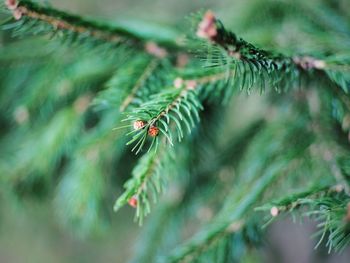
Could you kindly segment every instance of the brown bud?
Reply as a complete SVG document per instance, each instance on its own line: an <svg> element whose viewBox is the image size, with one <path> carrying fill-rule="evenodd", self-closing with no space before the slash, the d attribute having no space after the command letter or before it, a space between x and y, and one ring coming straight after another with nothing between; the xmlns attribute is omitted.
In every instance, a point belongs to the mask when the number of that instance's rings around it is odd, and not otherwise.
<svg viewBox="0 0 350 263"><path fill-rule="evenodd" d="M13 16L15 19L16 20L20 20L22 17L22 13L20 9L15 9L13 12Z"/></svg>
<svg viewBox="0 0 350 263"><path fill-rule="evenodd" d="M196 33L198 37L207 39L212 40L217 36L216 18L215 17L213 13L210 10L206 12L202 20L199 24L198 26L197 33Z"/></svg>
<svg viewBox="0 0 350 263"><path fill-rule="evenodd" d="M156 137L159 133L159 128L155 126L151 126L148 131L148 135L152 137Z"/></svg>
<svg viewBox="0 0 350 263"><path fill-rule="evenodd" d="M194 90L196 88L197 84L198 83L194 80L189 80L187 81L186 82L186 88L189 90Z"/></svg>
<svg viewBox="0 0 350 263"><path fill-rule="evenodd" d="M131 197L128 201L128 204L134 208L136 208L138 203L137 197L135 196Z"/></svg>
<svg viewBox="0 0 350 263"><path fill-rule="evenodd" d="M343 190L344 192L344 186L341 184L336 184L336 185L332 187L332 191L333 190L338 193L342 192Z"/></svg>
<svg viewBox="0 0 350 263"><path fill-rule="evenodd" d="M146 122L142 120L138 120L134 122L133 125L134 130L138 130L144 128L146 124Z"/></svg>
<svg viewBox="0 0 350 263"><path fill-rule="evenodd" d="M274 217L276 217L279 213L279 209L275 206L271 208L270 211L271 215Z"/></svg>
<svg viewBox="0 0 350 263"><path fill-rule="evenodd" d="M17 8L18 4L17 0L6 0L5 3L8 9L13 10Z"/></svg>
<svg viewBox="0 0 350 263"><path fill-rule="evenodd" d="M145 46L145 50L150 54L156 56L154 57L163 58L167 55L167 51L163 48L159 47L155 42L147 42Z"/></svg>
<svg viewBox="0 0 350 263"><path fill-rule="evenodd" d="M183 84L183 82L184 82L182 78L178 77L174 80L173 84L175 88L181 88Z"/></svg>

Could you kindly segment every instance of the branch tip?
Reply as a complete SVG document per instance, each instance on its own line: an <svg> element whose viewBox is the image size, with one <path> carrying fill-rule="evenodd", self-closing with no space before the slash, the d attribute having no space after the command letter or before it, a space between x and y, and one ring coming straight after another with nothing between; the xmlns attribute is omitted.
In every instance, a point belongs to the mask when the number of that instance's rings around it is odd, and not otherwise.
<svg viewBox="0 0 350 263"><path fill-rule="evenodd" d="M9 10L15 10L17 8L18 4L17 0L5 0L5 4Z"/></svg>
<svg viewBox="0 0 350 263"><path fill-rule="evenodd" d="M163 58L167 56L167 51L163 48L156 44L155 42L150 41L145 44L145 48L146 52L158 58Z"/></svg>
<svg viewBox="0 0 350 263"><path fill-rule="evenodd" d="M216 19L214 14L212 11L208 10L204 15L203 18L199 24L198 27L196 34L198 37L206 39L213 41L217 35L218 31L217 33Z"/></svg>
<svg viewBox="0 0 350 263"><path fill-rule="evenodd" d="M270 210L270 212L271 216L275 217L278 216L279 212L279 209L275 206L273 206Z"/></svg>

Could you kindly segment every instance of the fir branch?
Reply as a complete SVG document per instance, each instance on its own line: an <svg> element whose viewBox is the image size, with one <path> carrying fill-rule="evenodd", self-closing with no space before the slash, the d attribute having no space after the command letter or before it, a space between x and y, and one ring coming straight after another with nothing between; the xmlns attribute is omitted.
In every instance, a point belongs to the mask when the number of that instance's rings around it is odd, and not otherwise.
<svg viewBox="0 0 350 263"><path fill-rule="evenodd" d="M300 207L303 199L308 198L315 198L326 193L330 191L339 191L339 186L334 187L331 183L321 184L317 183L317 184L311 186L305 190L294 193L291 193L286 196L281 198L278 200L269 202L269 203L259 207L255 207L255 211L270 211L272 217L275 217L281 213L286 212L290 212L295 209ZM269 221L268 224L269 224L273 221ZM267 224L263 225L267 227Z"/></svg>
<svg viewBox="0 0 350 263"><path fill-rule="evenodd" d="M260 87L262 92L267 84L276 89L285 88L285 84L292 82L300 75L299 69L291 57L285 56L281 54L277 54L258 48L242 39L238 37L233 33L226 30L221 22L209 11L204 16L198 26L197 37L207 40L210 48L204 54L207 58L208 66L213 67L221 67L226 70L228 78L233 78L234 82L227 82L242 89L250 90L254 84Z"/></svg>
<svg viewBox="0 0 350 263"><path fill-rule="evenodd" d="M103 23L95 21L49 7L43 6L31 1L25 0L5 0L7 7L12 13L15 19L20 21L12 25L15 27L21 27L26 28L27 33L31 32L35 34L46 34L51 33L54 31L67 31L79 35L93 38L100 41L118 44L121 43L144 49L146 44L150 40L141 35L143 33L120 26L113 26ZM157 39L157 43L171 49L178 48L177 42L170 39ZM49 27L41 26L40 22L51 26ZM28 24L27 28L24 26Z"/></svg>
<svg viewBox="0 0 350 263"><path fill-rule="evenodd" d="M133 57L123 61L118 57L118 67L114 58L83 61L79 55L75 58L83 63L74 63L72 67L62 63L64 57L59 55L50 62L48 53L34 52L49 59L38 75L37 66L24 69L11 68L16 60L5 49L3 61L7 63L1 75L3 109L4 131L16 135L4 137L1 146L12 150L0 164L1 173L6 175L2 180L7 185L39 174L43 180L57 168L66 171L59 185L56 201L62 213L62 221L81 224L84 231L98 223L102 200L106 193L104 178L106 167L115 167L115 162L123 151L123 147L115 147L115 134L110 131L120 117L118 109L125 111L127 126L133 128L128 144L134 144L132 151L139 153L148 145L148 152L141 157L132 172L132 177L125 184L125 190L115 203L115 210L128 203L137 209L135 217L141 224L151 208L150 199L156 201L164 190L169 176L186 172L180 169L191 165L191 175L181 188L155 224L162 223L179 211L173 208L183 200L188 211L182 218L188 219L205 198L215 203L214 212L223 199L227 200L218 215L193 238L176 249L165 262L191 261L222 262L211 258L223 258L227 251L236 252L229 241L230 237L238 236L251 225L250 219L259 217L253 214L253 208L263 202L269 203L261 209L269 209L274 219L281 212L291 212L297 208L309 209L305 215L320 221L320 242L326 239L329 249L341 249L350 243L349 168L349 160L341 164L337 162L340 156L348 157L348 141L338 125L336 134L330 113L341 122L344 130L349 131L350 101L348 97L350 79L348 56L318 56L294 54L286 55L259 48L229 31L209 11L196 28L200 43L190 40L185 45L179 44L177 36L163 38L161 33L150 36L141 29L124 26L111 26L73 15L28 1L7 0L6 4L17 21L4 26L18 35L31 34L56 35L73 43L87 43L90 48L113 47L113 55L120 51L119 45ZM236 125L230 136L240 142L227 146L226 132L216 127L218 123L226 128L231 125L232 113L222 114L222 108L215 107L215 118L210 118L212 110L209 106L204 119L213 125L201 127L208 133L218 133L215 139L196 132L190 145L181 144L175 159L166 144L173 144L175 137L182 141L185 128L190 133L197 128L202 105L211 100L229 101L235 91L259 88L262 92L268 86L280 91L299 85L305 76L315 84L327 103L320 103L307 92L291 93L298 99L292 100L291 96L269 97L267 112L258 114L267 121L243 132L245 136L237 136ZM100 84L117 68L106 89L98 97L98 106L108 106L111 114L107 119L106 110L83 115ZM324 10L322 23L334 30L344 33L348 32L345 21L333 16L330 8ZM175 56L185 47L198 52L204 61L186 53L188 61L177 68L174 64ZM347 44L325 30L319 39L326 36L332 44L330 50L325 49L319 54L329 54ZM169 243L161 241L154 243L144 261L156 259L158 250L168 251ZM161 231L167 239L172 230L179 233L180 218L176 218L177 227L166 225L156 229L151 237L159 237ZM303 191L285 193L296 185L304 185L307 179L317 183ZM216 143L213 155L206 151L211 139ZM220 172L234 169L235 175L228 179ZM29 42L23 53L29 58L34 55L27 51L33 49ZM201 196L196 204L188 200L199 192ZM48 122L53 110L61 108L65 107ZM68 92L65 85L77 86L72 93ZM280 113L277 126L269 124ZM249 116L237 116L249 125ZM211 193L203 198L203 188L210 189ZM313 5L296 2L312 11ZM179 159L185 155L186 165L182 167ZM274 201L277 193L283 193L284 198ZM326 120L321 122L314 120L315 115ZM23 151L17 151L17 145L25 145ZM302 118L284 119L291 114ZM276 180L287 173L282 183ZM27 135L29 129L36 129L32 135ZM240 159L243 147L246 158ZM258 5L271 7L271 2ZM321 4L316 11L314 15L323 9ZM117 172L125 170L122 163ZM311 111L304 110L308 102ZM14 113L14 118L8 117L8 112ZM323 183L323 177L333 182ZM57 100L62 91L64 99ZM332 187L334 179L340 184ZM77 139L85 141L78 146ZM320 30L311 27L318 35ZM193 194L194 185L199 191ZM42 126L42 119L49 124ZM118 137L117 143L125 143ZM294 38L301 41L312 39ZM12 127L13 119L18 123ZM315 150L317 159L312 158ZM181 238L180 233L173 239ZM181 196L185 188L186 196ZM243 244L251 244L244 239Z"/></svg>
<svg viewBox="0 0 350 263"><path fill-rule="evenodd" d="M167 163L170 157L168 152L157 151L159 152L151 152L144 155L132 171L132 178L127 181L124 185L125 189L124 193L118 198L114 206L114 211L117 211L127 203L136 208L135 220L138 220L140 225L142 225L145 216L149 214L151 208L149 199L152 197L154 203L157 202L159 194L163 192L166 181L165 173L163 172L165 163Z"/></svg>
<svg viewBox="0 0 350 263"><path fill-rule="evenodd" d="M281 175L280 170L287 165L287 162L273 166L271 166L266 173L259 178L250 188L249 192L244 192L246 193L238 202L235 208L225 219L214 221L213 223L206 227L206 229L199 233L189 241L185 243L174 251L167 259L166 262L188 262L213 243L218 237L222 237L223 233L230 233L230 226L235 222L239 222L245 214L251 207L261 196L269 185L275 180L278 175ZM241 224L236 225L240 226Z"/></svg>
<svg viewBox="0 0 350 263"><path fill-rule="evenodd" d="M222 48L226 51L228 55L237 60L250 61L256 62L266 69L273 70L280 68L289 66L291 63L291 59L280 54L272 54L272 53L258 48L242 39L237 37L234 33L226 30L221 22L215 18L214 14L209 10L204 16L202 20L198 25L197 36L208 40L212 43Z"/></svg>
<svg viewBox="0 0 350 263"><path fill-rule="evenodd" d="M191 239L178 247L174 251L165 262L189 262L197 256L213 246L213 241L217 242L217 237L226 238L229 233L231 223L244 221L246 217L249 219L253 204L257 205L261 200L265 190L280 178L295 169L295 165L299 159L304 157L305 152L309 147L311 138L309 132L304 130L304 120L302 118L293 121L293 126L288 129L284 129L286 121L284 116L280 121L265 127L258 135L254 137L250 143L250 148L245 153L245 161L239 163L242 165L239 173L239 177L234 180L239 183L237 188L233 188L225 198L225 203L218 215L213 220ZM292 140L295 140L296 148L286 150L285 146ZM299 135L296 139L295 134Z"/></svg>
<svg viewBox="0 0 350 263"><path fill-rule="evenodd" d="M133 135L132 139L127 144L136 143L132 150L133 152L135 150L137 155L142 150L146 142L148 136L151 137L152 141L148 149L149 152L154 144L154 143L158 144L158 134L160 133L164 135L169 143L173 146L173 138L171 130L176 126L177 135L179 142L184 137L183 126L186 126L188 133L191 133L191 129L195 126L195 122L199 122L199 115L198 111L202 109L202 107L198 97L196 88L198 87L197 83L190 81L184 81L178 77L174 82L173 87L151 96L149 102L142 103L140 107L135 109L127 114L127 118L122 121L132 122L124 127L132 127L135 129L127 134Z"/></svg>
<svg viewBox="0 0 350 263"><path fill-rule="evenodd" d="M205 48L200 48L200 56L204 57L208 67L218 69L226 73L224 86L226 90L225 101L233 94L231 90L234 86L241 90L246 89L249 93L253 86L259 87L262 93L267 85L278 91L285 90L296 85L299 86L302 76L311 76L311 73L317 72L317 74L326 76L342 88L347 94L349 89L349 69L345 58L337 60L331 57L316 58L308 55L298 55L290 56L261 49L239 37L231 31L227 31L220 20L216 19L212 12L208 11L203 17L197 28L197 35L200 39L205 40ZM201 45L204 45L202 40Z"/></svg>
<svg viewBox="0 0 350 263"><path fill-rule="evenodd" d="M316 232L313 236L319 238L316 248L327 238L326 245L330 253L332 250L339 251L343 250L350 242L349 226L350 216L349 196L346 195L341 187L337 186L333 187L331 185L327 186L317 186L315 185L308 190L288 196L270 204L258 208L255 210L270 210L272 218L264 225L264 227L271 223L281 214L291 213L296 209L307 212L300 212L305 216L319 222L317 226L320 230Z"/></svg>
<svg viewBox="0 0 350 263"><path fill-rule="evenodd" d="M344 195L344 191L339 193L332 193L317 199L310 199L306 198L301 201L301 205L308 208L308 211L304 213L304 216L310 217L319 222L317 226L320 230L314 234L315 237L319 237L319 241L316 245L316 249L327 238L326 245L329 254L332 250L338 251L342 251L346 246L350 244L350 205L350 199L348 195Z"/></svg>
<svg viewBox="0 0 350 263"><path fill-rule="evenodd" d="M250 62L252 65L258 72L263 69L270 73L277 71L283 70L283 72L287 72L291 70L295 70L294 65L304 70L316 69L321 70L326 67L325 61L314 58L310 56L299 56L291 57L265 50L259 48L239 37L231 31L227 31L220 20L216 19L214 15L211 11L207 11L202 20L198 25L197 34L198 37L209 41L213 45L221 47L227 54L230 57L235 61Z"/></svg>

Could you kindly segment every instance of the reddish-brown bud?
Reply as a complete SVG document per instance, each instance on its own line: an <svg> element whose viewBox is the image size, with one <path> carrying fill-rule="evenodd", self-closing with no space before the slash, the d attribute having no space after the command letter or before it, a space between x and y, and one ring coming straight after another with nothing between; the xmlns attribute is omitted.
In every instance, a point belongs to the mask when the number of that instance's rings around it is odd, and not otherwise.
<svg viewBox="0 0 350 263"><path fill-rule="evenodd" d="M15 9L13 12L13 16L16 20L20 20L22 17L22 13L20 9Z"/></svg>
<svg viewBox="0 0 350 263"><path fill-rule="evenodd" d="M148 131L149 136L154 137L156 137L159 133L159 128L155 126L151 126Z"/></svg>
<svg viewBox="0 0 350 263"><path fill-rule="evenodd" d="M196 88L197 84L198 83L194 80L189 80L187 81L186 82L186 88L189 90L194 90Z"/></svg>
<svg viewBox="0 0 350 263"><path fill-rule="evenodd" d="M146 122L142 120L138 120L134 122L133 125L134 130L138 130L144 128L146 124Z"/></svg>
<svg viewBox="0 0 350 263"><path fill-rule="evenodd" d="M135 196L131 197L128 201L128 204L134 208L136 208L138 203L137 197Z"/></svg>
<svg viewBox="0 0 350 263"><path fill-rule="evenodd" d="M149 54L154 55L154 56L159 58L163 58L167 55L167 51L163 48L158 46L155 42L147 42L145 45L145 49Z"/></svg>
<svg viewBox="0 0 350 263"><path fill-rule="evenodd" d="M275 206L273 206L270 210L271 215L274 217L276 217L279 213L279 209Z"/></svg>
<svg viewBox="0 0 350 263"><path fill-rule="evenodd" d="M13 10L17 8L18 4L17 0L6 0L5 3L8 9Z"/></svg>
<svg viewBox="0 0 350 263"><path fill-rule="evenodd" d="M198 37L207 39L212 40L217 36L216 18L215 17L213 13L210 10L206 12L202 20L199 24L198 26L197 33L196 33Z"/></svg>
<svg viewBox="0 0 350 263"><path fill-rule="evenodd" d="M182 78L178 77L174 80L173 84L175 88L181 88L184 82Z"/></svg>

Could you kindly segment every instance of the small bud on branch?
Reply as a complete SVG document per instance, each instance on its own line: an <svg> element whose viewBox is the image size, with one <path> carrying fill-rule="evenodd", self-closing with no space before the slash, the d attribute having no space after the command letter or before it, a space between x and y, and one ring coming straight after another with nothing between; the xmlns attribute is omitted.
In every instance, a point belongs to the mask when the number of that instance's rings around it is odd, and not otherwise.
<svg viewBox="0 0 350 263"><path fill-rule="evenodd" d="M156 137L159 133L159 128L155 126L151 126L148 131L148 135L151 137Z"/></svg>
<svg viewBox="0 0 350 263"><path fill-rule="evenodd" d="M131 207L136 208L137 207L138 201L136 196L131 197L128 201L128 203Z"/></svg>
<svg viewBox="0 0 350 263"><path fill-rule="evenodd" d="M210 10L206 12L202 20L199 24L198 26L197 33L196 33L198 37L210 40L212 40L212 42L217 35L216 19L213 13Z"/></svg>
<svg viewBox="0 0 350 263"><path fill-rule="evenodd" d="M167 55L167 51L159 46L154 42L147 42L145 45L145 49L149 54L154 55L154 56L159 58L163 58Z"/></svg>
<svg viewBox="0 0 350 263"><path fill-rule="evenodd" d="M271 216L276 217L279 213L279 209L275 206L270 209Z"/></svg>
<svg viewBox="0 0 350 263"><path fill-rule="evenodd" d="M133 125L134 130L138 130L144 128L146 124L146 122L142 120L138 120L134 122Z"/></svg>
<svg viewBox="0 0 350 263"><path fill-rule="evenodd" d="M6 0L5 3L8 9L13 10L15 10L17 8L18 4L17 0Z"/></svg>

